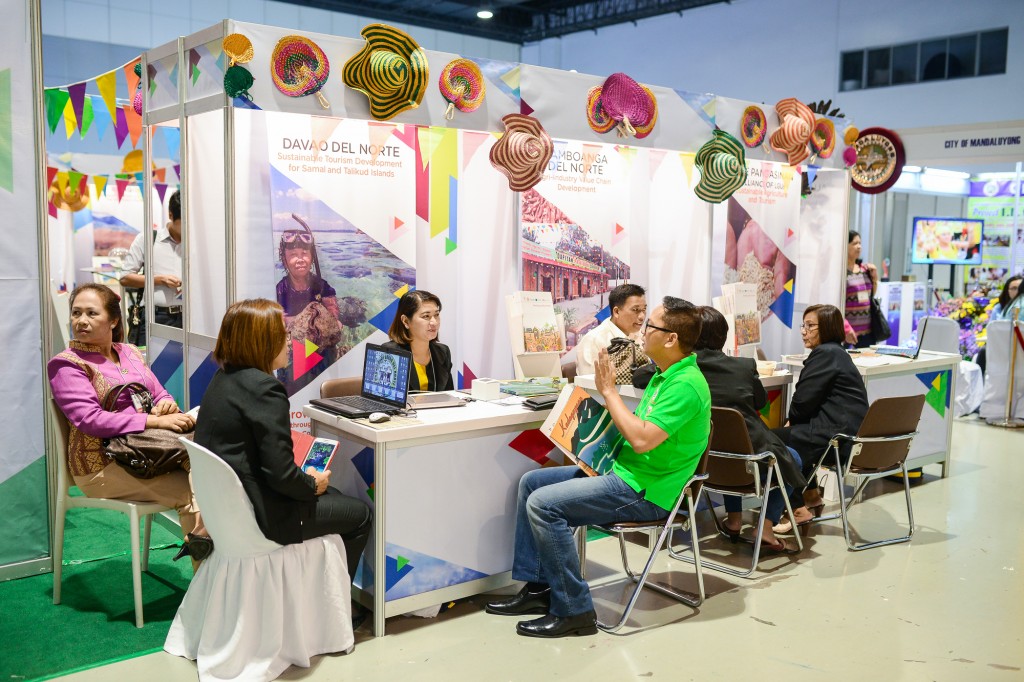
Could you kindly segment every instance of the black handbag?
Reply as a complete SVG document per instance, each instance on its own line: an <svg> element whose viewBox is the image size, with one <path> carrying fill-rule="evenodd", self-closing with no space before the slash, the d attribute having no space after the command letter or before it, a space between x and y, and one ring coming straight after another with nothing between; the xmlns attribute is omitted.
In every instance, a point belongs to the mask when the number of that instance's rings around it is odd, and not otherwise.
<svg viewBox="0 0 1024 682"><path fill-rule="evenodd" d="M184 467L188 460L187 453L178 438L182 436L192 438L192 432L182 434L166 429L148 428L140 433L127 434L101 440L102 451L130 474L140 479L149 479ZM102 406L105 411L111 411L122 392L128 391L137 410L146 413L151 412L153 404L152 396L145 386L137 382L133 382L112 387L103 398Z"/></svg>
<svg viewBox="0 0 1024 682"><path fill-rule="evenodd" d="M891 328L881 308L880 301L876 298L872 298L870 304L870 328L876 343L884 343L889 339L892 333Z"/></svg>

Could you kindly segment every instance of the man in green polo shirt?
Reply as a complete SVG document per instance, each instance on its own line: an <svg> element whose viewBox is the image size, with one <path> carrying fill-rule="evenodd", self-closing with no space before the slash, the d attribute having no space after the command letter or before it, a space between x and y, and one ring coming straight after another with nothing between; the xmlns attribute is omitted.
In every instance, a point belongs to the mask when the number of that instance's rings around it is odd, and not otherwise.
<svg viewBox="0 0 1024 682"><path fill-rule="evenodd" d="M701 319L698 307L682 299L666 297L643 327L644 350L658 368L634 415L625 405L616 388L613 369L606 351L601 351L596 368L595 382L623 439L611 474L591 478L575 467L548 467L529 472L520 480L512 577L527 583L516 596L487 604L487 612L500 615L543 614L541 618L517 623L517 632L524 636L551 637L596 634L596 616L588 586L581 572L572 532L573 527L627 521L640 521L663 517L671 510L682 488L693 473L707 445L710 429L710 391L696 363L693 347L700 335Z"/></svg>

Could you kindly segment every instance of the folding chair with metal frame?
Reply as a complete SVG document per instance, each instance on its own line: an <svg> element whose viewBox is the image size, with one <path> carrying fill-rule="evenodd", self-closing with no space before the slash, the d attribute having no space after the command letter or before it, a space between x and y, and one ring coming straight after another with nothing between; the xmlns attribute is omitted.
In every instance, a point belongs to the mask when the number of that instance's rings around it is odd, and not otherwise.
<svg viewBox="0 0 1024 682"><path fill-rule="evenodd" d="M906 462L925 401L925 394L910 396L880 398L872 403L856 435L835 434L818 462L817 466L837 472L840 507L838 512L818 517L815 522L841 518L847 545L851 552L909 541L915 530L908 472ZM902 472L909 523L909 533L905 536L864 543L857 545L851 539L848 515L850 508L871 480L895 474ZM846 476L857 476L859 480L853 493L847 500L844 483ZM844 466L840 447L843 442L852 443L851 454ZM835 464L826 464L825 460L830 451L834 453Z"/></svg>
<svg viewBox="0 0 1024 682"><path fill-rule="evenodd" d="M701 567L696 524L692 522L694 515L694 500L699 498L701 485L707 477L705 471L708 459L707 448L699 461L694 474L683 487L670 513L665 517L653 521L625 522L594 526L603 532L616 535L618 538L623 567L627 575L636 585L620 618L613 626L597 621L597 626L605 632L614 633L626 623L640 595L642 588L646 587L694 607L700 606L705 597L705 592ZM693 595L647 580L657 557L670 534L677 528L683 528L688 522L695 559L695 570L698 586L698 593ZM629 566L624 535L635 532L646 532L652 540L654 531L660 531L656 541L649 545L650 552L642 573L638 577ZM679 511L685 499L687 506L687 516L682 516ZM581 564L585 559L585 551L581 556Z"/></svg>
<svg viewBox="0 0 1024 682"><path fill-rule="evenodd" d="M753 547L753 557L749 569L744 570L702 559L702 566L739 577L749 577L757 567L762 543L762 534L767 512L767 496L772 489L780 489L785 501L786 513L793 519L793 510L782 483L781 472L774 454L770 452L755 453L743 415L737 410L730 408L712 407L712 422L715 426L707 468L708 479L703 486L703 491L719 534L729 536L713 509L709 493L715 492L725 496L736 496L743 499L754 498L759 499L761 507L756 526ZM673 549L670 541L669 552L673 558L690 563L694 563L694 558ZM763 482L760 464L768 466ZM798 533L796 539L799 550L803 549L802 541Z"/></svg>

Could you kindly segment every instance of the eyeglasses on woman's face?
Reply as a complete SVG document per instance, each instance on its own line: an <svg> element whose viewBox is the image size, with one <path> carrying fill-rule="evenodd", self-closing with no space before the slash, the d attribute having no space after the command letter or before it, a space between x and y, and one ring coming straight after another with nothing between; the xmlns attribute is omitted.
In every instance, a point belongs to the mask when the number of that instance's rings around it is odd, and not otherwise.
<svg viewBox="0 0 1024 682"><path fill-rule="evenodd" d="M805 330L811 332L817 329L819 325L816 323L802 323L800 326L801 330Z"/></svg>

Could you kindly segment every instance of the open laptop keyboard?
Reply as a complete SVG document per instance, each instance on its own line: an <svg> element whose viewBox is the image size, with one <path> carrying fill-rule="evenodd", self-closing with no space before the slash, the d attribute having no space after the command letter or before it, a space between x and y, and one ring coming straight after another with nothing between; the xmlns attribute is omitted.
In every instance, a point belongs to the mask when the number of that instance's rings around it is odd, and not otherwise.
<svg viewBox="0 0 1024 682"><path fill-rule="evenodd" d="M873 349L877 354L882 355L912 358L916 358L916 349L910 348L891 346L879 346Z"/></svg>
<svg viewBox="0 0 1024 682"><path fill-rule="evenodd" d="M396 410L393 406L361 396L343 396L332 399L334 402L343 404L355 410L375 412L375 411L388 412Z"/></svg>

